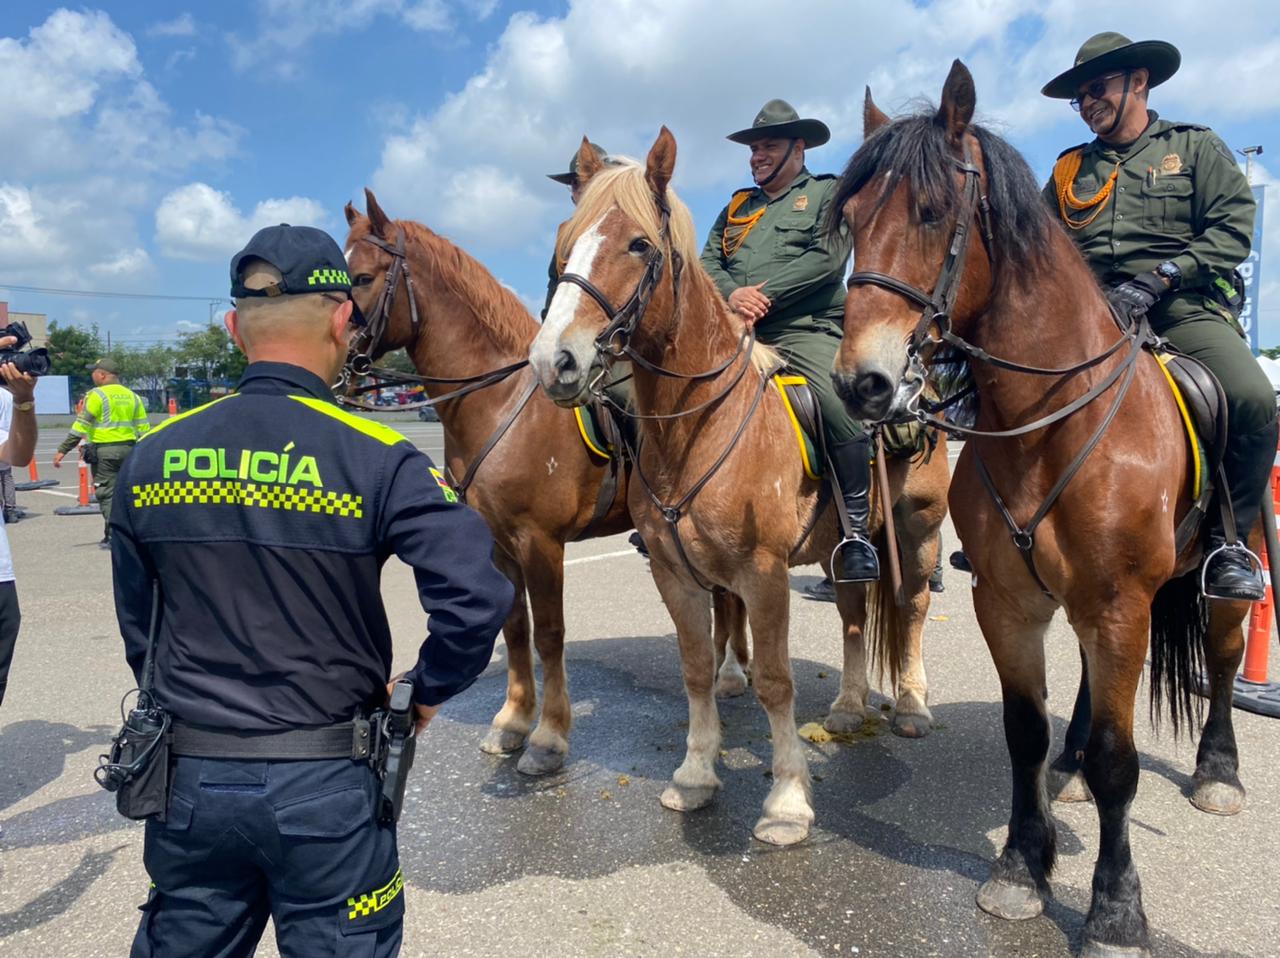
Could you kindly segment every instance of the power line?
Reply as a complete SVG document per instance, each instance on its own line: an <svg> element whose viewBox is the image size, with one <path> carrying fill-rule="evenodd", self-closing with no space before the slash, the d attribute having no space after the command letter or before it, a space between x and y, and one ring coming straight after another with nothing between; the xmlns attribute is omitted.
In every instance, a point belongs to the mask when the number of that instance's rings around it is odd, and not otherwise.
<svg viewBox="0 0 1280 958"><path fill-rule="evenodd" d="M90 298L180 301L186 301L207 303L230 302L225 296L198 296L80 290L17 285L0 282L0 289L20 292Z"/></svg>

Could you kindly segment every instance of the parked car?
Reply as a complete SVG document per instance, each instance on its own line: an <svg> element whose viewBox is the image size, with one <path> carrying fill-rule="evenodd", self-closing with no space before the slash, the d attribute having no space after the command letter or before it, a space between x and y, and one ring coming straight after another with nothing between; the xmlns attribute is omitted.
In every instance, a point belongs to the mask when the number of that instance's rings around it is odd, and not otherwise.
<svg viewBox="0 0 1280 958"><path fill-rule="evenodd" d="M433 406L425 406L418 409L418 416L419 420L429 422L440 422L439 414Z"/></svg>

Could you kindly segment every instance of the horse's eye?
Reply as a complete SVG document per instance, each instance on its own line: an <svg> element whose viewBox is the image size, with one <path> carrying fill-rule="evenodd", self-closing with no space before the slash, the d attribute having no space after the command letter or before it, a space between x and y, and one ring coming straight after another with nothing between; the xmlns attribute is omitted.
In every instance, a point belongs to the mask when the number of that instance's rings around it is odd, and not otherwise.
<svg viewBox="0 0 1280 958"><path fill-rule="evenodd" d="M937 211L931 207L921 207L919 210L919 218L922 225L929 226L937 225L939 221L939 217Z"/></svg>
<svg viewBox="0 0 1280 958"><path fill-rule="evenodd" d="M651 247L648 241L643 238L636 238L631 243L629 247L629 252L636 254L643 254L649 251Z"/></svg>
<svg viewBox="0 0 1280 958"><path fill-rule="evenodd" d="M374 277L370 274L357 274L354 278L353 285L357 287L367 286L372 284Z"/></svg>

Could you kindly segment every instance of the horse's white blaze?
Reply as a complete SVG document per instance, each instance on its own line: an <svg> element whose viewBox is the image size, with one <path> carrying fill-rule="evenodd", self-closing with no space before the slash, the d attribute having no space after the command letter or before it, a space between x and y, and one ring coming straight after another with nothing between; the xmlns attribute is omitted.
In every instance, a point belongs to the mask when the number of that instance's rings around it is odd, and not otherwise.
<svg viewBox="0 0 1280 958"><path fill-rule="evenodd" d="M530 354L531 362L539 373L548 373L553 367L554 358L561 337L575 317L579 303L584 292L579 286L571 284L561 284L556 289L542 328L533 343ZM603 216L576 241L570 252L564 271L590 278L592 268L605 239L599 228L603 220Z"/></svg>
<svg viewBox="0 0 1280 958"><path fill-rule="evenodd" d="M344 250L344 258L349 264L354 250L354 244Z"/></svg>

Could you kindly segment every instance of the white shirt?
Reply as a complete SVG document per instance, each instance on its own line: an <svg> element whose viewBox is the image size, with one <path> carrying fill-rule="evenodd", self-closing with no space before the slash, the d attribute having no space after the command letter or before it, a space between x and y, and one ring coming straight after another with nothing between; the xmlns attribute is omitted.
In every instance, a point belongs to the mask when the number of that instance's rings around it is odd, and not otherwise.
<svg viewBox="0 0 1280 958"><path fill-rule="evenodd" d="M3 518L0 516L0 582L14 581L15 577L13 569L11 552ZM0 389L0 444L7 442L11 426L14 401L10 392L6 389Z"/></svg>

